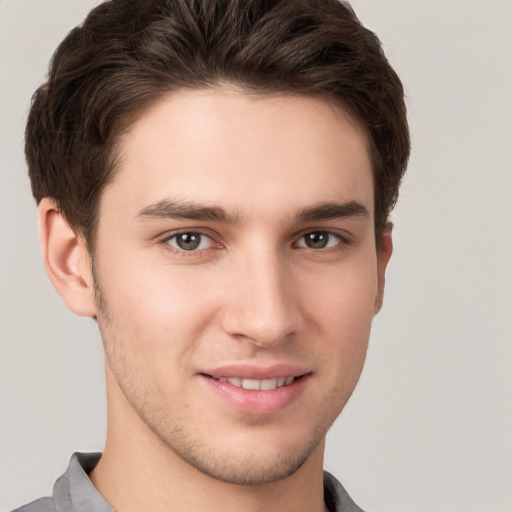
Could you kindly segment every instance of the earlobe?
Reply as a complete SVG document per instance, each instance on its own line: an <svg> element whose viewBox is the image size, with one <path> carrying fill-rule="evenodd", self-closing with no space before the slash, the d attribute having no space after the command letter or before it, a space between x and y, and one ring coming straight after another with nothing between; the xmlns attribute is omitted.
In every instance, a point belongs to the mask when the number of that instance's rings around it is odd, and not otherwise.
<svg viewBox="0 0 512 512"><path fill-rule="evenodd" d="M382 309L385 284L385 277L387 266L392 254L393 249L392 234L392 225L390 224L384 231L380 240L377 246L377 295L375 303L375 315Z"/></svg>
<svg viewBox="0 0 512 512"><path fill-rule="evenodd" d="M96 306L94 298L94 285L90 257L84 242L82 238L77 236L58 209L54 201L48 198L43 198L39 206L39 234L44 263L47 274L54 287L71 311L81 316L96 317Z"/></svg>

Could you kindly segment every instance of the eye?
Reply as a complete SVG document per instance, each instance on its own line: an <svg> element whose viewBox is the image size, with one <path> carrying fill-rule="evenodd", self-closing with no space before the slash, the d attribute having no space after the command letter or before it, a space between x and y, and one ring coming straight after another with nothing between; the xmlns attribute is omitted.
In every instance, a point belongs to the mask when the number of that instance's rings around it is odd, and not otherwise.
<svg viewBox="0 0 512 512"><path fill-rule="evenodd" d="M297 243L297 247L303 247L313 249L326 249L337 246L342 240L342 237L334 233L326 231L315 231L304 234Z"/></svg>
<svg viewBox="0 0 512 512"><path fill-rule="evenodd" d="M211 238L199 232L182 232L171 236L166 241L167 244L180 251L186 251L188 252L201 250L210 248L214 243Z"/></svg>

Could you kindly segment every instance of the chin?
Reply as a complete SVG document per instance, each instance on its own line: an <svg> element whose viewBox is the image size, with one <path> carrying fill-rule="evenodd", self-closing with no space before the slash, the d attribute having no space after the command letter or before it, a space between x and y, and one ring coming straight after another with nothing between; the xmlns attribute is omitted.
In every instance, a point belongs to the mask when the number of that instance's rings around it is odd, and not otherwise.
<svg viewBox="0 0 512 512"><path fill-rule="evenodd" d="M192 467L204 474L217 480L236 485L260 485L282 480L294 474L309 460L314 452L322 453L318 449L325 439L326 429L319 428L315 431L310 431L306 437L302 431L297 438L298 432L287 432L286 435L273 436L268 433L245 432L245 435L232 436L222 441L218 439L215 443L209 443L205 440L178 438L174 436L161 438L173 454Z"/></svg>
<svg viewBox="0 0 512 512"><path fill-rule="evenodd" d="M282 480L290 476L300 469L309 458L314 449L309 449L290 454L277 454L264 458L260 455L250 454L243 456L233 454L207 457L203 454L189 453L180 457L204 474L217 480L236 485L261 485Z"/></svg>

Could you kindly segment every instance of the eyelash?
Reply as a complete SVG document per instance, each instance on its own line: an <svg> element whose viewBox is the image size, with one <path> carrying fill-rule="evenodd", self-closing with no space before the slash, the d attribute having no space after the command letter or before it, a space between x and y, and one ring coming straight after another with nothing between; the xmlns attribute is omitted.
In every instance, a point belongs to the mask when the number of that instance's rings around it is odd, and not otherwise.
<svg viewBox="0 0 512 512"><path fill-rule="evenodd" d="M215 242L212 237L200 231L194 231L190 230L177 232L163 239L162 242L166 249L174 253L185 257L196 256L203 251L212 248L212 246L217 245L217 248L222 248L222 245ZM304 249L315 252L327 252L343 250L352 242L350 240L336 232L325 230L311 230L303 233L293 244L293 247ZM326 235L331 239L327 241L328 245L333 239L337 242L330 246L317 248L299 245L300 241L305 239L309 235L319 235L324 236ZM198 247L188 250L171 244L171 240L175 240L181 235L187 235L199 238ZM206 239L210 241L208 247L200 247Z"/></svg>

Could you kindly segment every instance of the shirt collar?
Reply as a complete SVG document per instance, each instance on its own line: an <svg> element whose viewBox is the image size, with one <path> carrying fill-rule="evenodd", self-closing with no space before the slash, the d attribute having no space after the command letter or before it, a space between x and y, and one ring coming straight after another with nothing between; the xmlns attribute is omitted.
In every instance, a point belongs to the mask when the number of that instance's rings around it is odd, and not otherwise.
<svg viewBox="0 0 512 512"><path fill-rule="evenodd" d="M57 512L114 512L114 510L105 500L94 486L88 476L97 464L101 457L101 453L74 453L70 461L67 471L56 481L53 492L53 496L55 507Z"/></svg>

